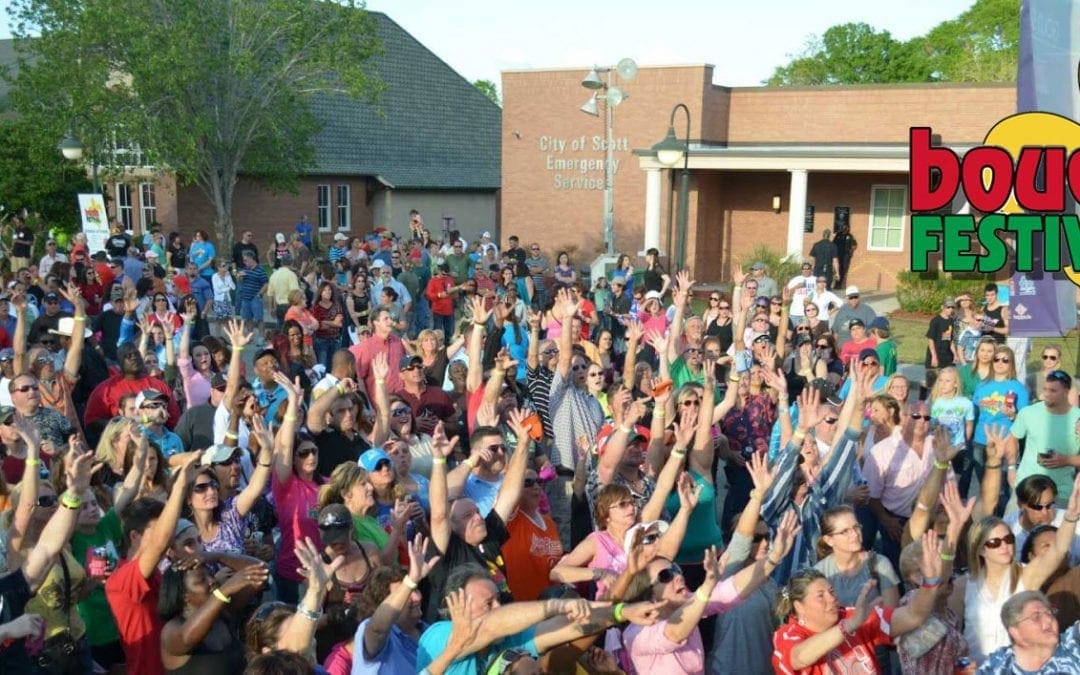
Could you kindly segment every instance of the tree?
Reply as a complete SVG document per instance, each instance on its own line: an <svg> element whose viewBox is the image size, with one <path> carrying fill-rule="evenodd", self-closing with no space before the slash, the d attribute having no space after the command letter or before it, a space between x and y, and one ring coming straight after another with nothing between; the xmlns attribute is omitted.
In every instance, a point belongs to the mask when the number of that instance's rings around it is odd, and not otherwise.
<svg viewBox="0 0 1080 675"><path fill-rule="evenodd" d="M65 160L57 149L57 144L61 136L50 130L34 126L23 117L0 117L0 138L4 139L0 149L0 220L23 209L40 215L39 221L49 229L68 232L75 232L80 226L76 194L89 191L90 184L83 169L79 165Z"/></svg>
<svg viewBox="0 0 1080 675"><path fill-rule="evenodd" d="M146 149L155 165L174 172L180 182L198 185L214 207L218 246L232 247L232 195L239 175L255 176L273 190L295 189L300 175L315 164L311 138L320 127L310 107L314 96L341 95L373 101L382 87L370 69L370 58L381 51L373 23L358 0L104 0L76 4L68 0L15 0L11 6L20 61L10 97L20 115L57 126L57 121L74 121L81 134L99 136L90 149L104 155L109 134Z"/></svg>
<svg viewBox="0 0 1080 675"><path fill-rule="evenodd" d="M1015 81L1018 57L1020 3L1016 0L977 0L972 7L955 19L943 22L924 34L905 42L896 40L886 31L878 31L866 24L843 24L829 28L821 38L811 37L805 48L786 65L777 68L765 84L778 86L948 81L953 82L992 82Z"/></svg>
<svg viewBox="0 0 1080 675"><path fill-rule="evenodd" d="M497 105L501 107L501 102L496 83L485 79L475 80L473 84L479 90L490 100Z"/></svg>

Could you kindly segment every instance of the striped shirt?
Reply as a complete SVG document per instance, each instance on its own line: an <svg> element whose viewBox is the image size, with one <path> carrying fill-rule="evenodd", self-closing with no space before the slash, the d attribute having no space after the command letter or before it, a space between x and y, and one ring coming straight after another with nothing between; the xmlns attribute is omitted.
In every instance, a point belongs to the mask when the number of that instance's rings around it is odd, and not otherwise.
<svg viewBox="0 0 1080 675"><path fill-rule="evenodd" d="M574 385L572 381L565 377L556 369L549 392L549 408L552 417L554 442L550 456L552 464L573 470L576 466L577 454L576 440L581 434L595 439L604 420L604 416L599 401L585 390Z"/></svg>
<svg viewBox="0 0 1080 675"><path fill-rule="evenodd" d="M551 416L549 410L549 401L550 389L554 373L545 366L539 365L536 369L526 368L526 385L533 404L541 419L546 437L553 437Z"/></svg>
<svg viewBox="0 0 1080 675"><path fill-rule="evenodd" d="M268 281L268 277L265 271L259 264L254 267L248 267L244 269L245 273L241 282L238 294L239 299L242 301L250 300L256 297L262 288Z"/></svg>

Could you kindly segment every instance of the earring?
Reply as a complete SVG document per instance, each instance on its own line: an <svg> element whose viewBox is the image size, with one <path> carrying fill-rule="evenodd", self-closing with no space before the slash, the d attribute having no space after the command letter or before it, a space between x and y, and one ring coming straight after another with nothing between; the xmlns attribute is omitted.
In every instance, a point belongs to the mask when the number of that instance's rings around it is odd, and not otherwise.
<svg viewBox="0 0 1080 675"><path fill-rule="evenodd" d="M797 617L797 622L800 626L804 626L805 624L804 619L800 616L801 617Z"/></svg>

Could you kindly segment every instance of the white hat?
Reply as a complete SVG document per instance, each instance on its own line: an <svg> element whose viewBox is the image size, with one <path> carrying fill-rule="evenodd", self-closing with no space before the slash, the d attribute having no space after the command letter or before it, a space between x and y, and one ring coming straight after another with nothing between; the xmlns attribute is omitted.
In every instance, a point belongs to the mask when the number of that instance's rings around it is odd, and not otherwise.
<svg viewBox="0 0 1080 675"><path fill-rule="evenodd" d="M645 301L651 300L655 300L659 301L663 298L659 291L652 290L654 291L648 291L645 295Z"/></svg>
<svg viewBox="0 0 1080 675"><path fill-rule="evenodd" d="M154 258L154 259L158 258L158 254L152 249L148 249L144 254L147 259Z"/></svg>
<svg viewBox="0 0 1080 675"><path fill-rule="evenodd" d="M75 321L73 317L63 317L59 319L57 329L49 329L49 334L71 337L73 334L75 326ZM88 338L93 334L90 329L84 327L84 337Z"/></svg>
<svg viewBox="0 0 1080 675"><path fill-rule="evenodd" d="M848 296L859 295L860 293L859 288L854 285L850 285L846 288L845 295Z"/></svg>
<svg viewBox="0 0 1080 675"><path fill-rule="evenodd" d="M337 241L346 241L348 240L348 236L340 232L339 232L334 235L334 240Z"/></svg>
<svg viewBox="0 0 1080 675"><path fill-rule="evenodd" d="M488 231L484 231L482 234L482 238L486 238L490 239L491 237L490 232Z"/></svg>
<svg viewBox="0 0 1080 675"><path fill-rule="evenodd" d="M386 265L384 261L380 259L376 259L372 262L371 267L373 269L383 269Z"/></svg>
<svg viewBox="0 0 1080 675"><path fill-rule="evenodd" d="M633 542L636 533L640 530L649 530L655 527L658 534L663 535L668 529L670 524L665 521L659 519L654 521L644 522L636 524L627 531L624 537L624 551L631 551Z"/></svg>
<svg viewBox="0 0 1080 675"><path fill-rule="evenodd" d="M223 444L213 444L203 452L200 462L201 465L208 466L216 462L222 462L229 459L237 449Z"/></svg>
<svg viewBox="0 0 1080 675"><path fill-rule="evenodd" d="M285 235L281 233L277 233L275 236L275 241L280 244L282 244L286 242L286 240Z"/></svg>

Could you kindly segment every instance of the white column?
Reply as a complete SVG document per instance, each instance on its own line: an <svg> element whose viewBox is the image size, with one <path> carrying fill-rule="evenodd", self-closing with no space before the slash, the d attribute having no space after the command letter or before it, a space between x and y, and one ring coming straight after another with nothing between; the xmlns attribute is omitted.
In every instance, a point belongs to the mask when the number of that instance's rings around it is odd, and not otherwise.
<svg viewBox="0 0 1080 675"><path fill-rule="evenodd" d="M644 233L644 243L642 254L650 248L660 248L661 204L662 188L661 169L647 169L646 195Z"/></svg>
<svg viewBox="0 0 1080 675"><path fill-rule="evenodd" d="M803 232L806 208L808 171L803 169L789 171L790 175L789 217L787 239L787 256L801 257L803 250Z"/></svg>

